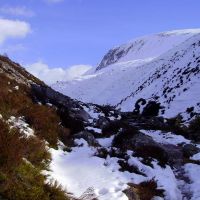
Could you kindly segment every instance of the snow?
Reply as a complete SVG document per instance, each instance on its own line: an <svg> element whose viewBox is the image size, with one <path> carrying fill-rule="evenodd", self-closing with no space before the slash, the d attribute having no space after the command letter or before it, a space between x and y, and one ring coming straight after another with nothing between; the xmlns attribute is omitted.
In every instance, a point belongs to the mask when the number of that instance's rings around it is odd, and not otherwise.
<svg viewBox="0 0 200 200"><path fill-rule="evenodd" d="M177 74L177 72L181 69L192 69L199 65L196 59L200 53L200 49L199 45L193 46L193 43L200 41L200 30L184 30L162 33L143 37L144 45L139 51L134 44L129 53L123 56L113 64L96 71L92 71L83 76L78 79L66 83L64 82L58 83L52 86L54 89L73 98L86 102L94 103L102 105L110 104L111 105L118 105L121 101L121 104L117 107L122 109L122 111L132 111L134 107L135 102L140 98L152 99L153 96L160 96L159 100L164 107L165 105L165 117L173 117L181 112L185 112L188 107L195 106L195 112L200 112L200 107L198 106L200 93L198 88L200 83L200 74L191 74L189 79L187 75ZM166 87L172 88L171 92L167 94L167 97L164 96L163 91ZM125 49L135 43L133 42L120 46L120 49ZM183 76L182 80L183 84L180 84L181 76ZM140 42L141 38L133 41ZM158 73L160 76L156 77ZM142 87L142 89L137 89Z"/></svg>
<svg viewBox="0 0 200 200"><path fill-rule="evenodd" d="M15 86L14 88L15 90L19 90L19 86Z"/></svg>
<svg viewBox="0 0 200 200"><path fill-rule="evenodd" d="M198 154L193 155L191 159L195 160L199 160L200 162L200 153L196 153Z"/></svg>
<svg viewBox="0 0 200 200"><path fill-rule="evenodd" d="M95 110L94 106L90 106L90 107L83 106L84 110L89 114L92 119L98 119L98 118L100 114L99 112L95 111Z"/></svg>
<svg viewBox="0 0 200 200"><path fill-rule="evenodd" d="M155 58L159 56L178 45L192 36L197 34L200 33L200 29L187 29L185 30L177 30L165 32L160 33L156 34L139 37L131 41L130 41L126 44L116 47L110 51L114 52L115 50L115 53L113 57L108 56L109 52L108 53L105 57L107 59L103 59L101 63L104 66L100 66L96 69L101 69L108 66L106 65L109 63L109 59L111 59L113 64L113 60L116 62L121 62L133 60L141 60L151 58ZM117 56L122 53L122 54L121 58Z"/></svg>
<svg viewBox="0 0 200 200"><path fill-rule="evenodd" d="M105 165L105 160L97 157L93 156L95 152L93 148L88 147L87 143L83 140L75 140L80 144L84 145L81 147L75 147L71 153L66 153L61 150L57 150L51 149L52 157L53 160L50 167L52 171L51 176L55 179L59 181L66 190L72 192L77 197L81 196L87 189L91 187L95 188L95 193L98 197L98 199L103 200L113 199L120 200L128 200L128 198L121 192L127 187L126 182L127 182L126 178L121 177L120 171L114 171L109 167Z"/></svg>
<svg viewBox="0 0 200 200"><path fill-rule="evenodd" d="M101 133L101 129L92 127L87 126L89 127L86 127L87 130L91 130L95 132L100 134Z"/></svg>
<svg viewBox="0 0 200 200"><path fill-rule="evenodd" d="M112 144L112 142L114 138L114 136L112 136L108 138L103 138L97 139L98 142L101 146L106 147L110 147Z"/></svg>
<svg viewBox="0 0 200 200"><path fill-rule="evenodd" d="M177 145L182 143L189 144L190 142L191 141L187 139L180 135L176 135L170 132L163 132L159 130L155 131L156 130L139 130L143 133L147 135L152 137L154 141L158 142L159 143L166 144L170 144Z"/></svg>
<svg viewBox="0 0 200 200"><path fill-rule="evenodd" d="M94 188L95 195L101 200L107 200L112 199L119 200L123 200L128 199L122 191L128 187L127 184L132 182L136 184L153 179L157 182L159 188L164 190L165 200L177 200L182 199L182 195L179 189L179 184L171 167L167 165L164 169L160 166L159 166L156 160L152 161L153 167L151 167L142 163L140 158L132 156L133 151L127 151L127 153L130 157L128 161L129 165L133 165L147 176L143 176L138 174L127 172L128 171L123 172L119 171L120 167L118 163L118 158L108 156L106 159L95 157L96 149L92 147L89 147L86 141L82 139L76 139L75 142L79 146L72 148L72 152L68 153L58 150L51 149L52 157L53 160L50 167L52 171L50 175L55 179L68 191L73 193L77 197L81 196L88 188ZM107 138L103 138L97 139L99 143L102 147L109 148L111 145L114 136ZM174 144L178 144L183 139L178 136L176 140L174 136L170 141ZM166 137L162 140L168 140Z"/></svg>
<svg viewBox="0 0 200 200"><path fill-rule="evenodd" d="M20 133L24 136L22 137L27 137L34 136L34 130L29 127L29 124L26 123L24 119L24 117L17 117L19 118L12 116L7 120L7 121L10 126L10 128L15 128L19 129Z"/></svg>
<svg viewBox="0 0 200 200"><path fill-rule="evenodd" d="M187 174L191 181L192 181L190 185L190 191L192 192L192 196L191 200L196 200L200 199L200 182L199 175L200 169L200 165L199 165L188 163L187 165L186 163L184 167Z"/></svg>
<svg viewBox="0 0 200 200"><path fill-rule="evenodd" d="M137 166L139 170L143 172L148 176L147 180L153 179L154 178L157 182L159 188L165 190L165 199L169 200L174 199L172 200L177 200L181 199L181 193L178 188L178 184L173 172L171 168L168 166L165 168L160 167L155 161L153 162L152 163L154 167L152 168L149 166L142 164L138 158L132 157L133 158L129 159L129 163L134 165ZM140 178L136 183L137 183L141 182Z"/></svg>

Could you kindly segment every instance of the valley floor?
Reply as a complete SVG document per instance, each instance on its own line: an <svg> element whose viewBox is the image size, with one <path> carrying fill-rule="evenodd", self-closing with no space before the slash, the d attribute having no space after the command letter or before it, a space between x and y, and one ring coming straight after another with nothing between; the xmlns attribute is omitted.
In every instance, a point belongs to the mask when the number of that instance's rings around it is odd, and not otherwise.
<svg viewBox="0 0 200 200"><path fill-rule="evenodd" d="M128 188L128 183L138 184L141 182L153 179L156 181L159 189L164 189L164 198L160 197L154 199L164 199L173 200L188 199L195 200L200 199L200 182L198 174L200 170L200 165L192 163L186 163L183 165L177 161L176 165L173 168L168 165L161 167L156 160L152 161L153 166L145 165L141 160L141 158L132 156L133 152L127 151L126 153L129 157L128 162L130 166L135 166L141 173L141 174L120 170L119 160L123 160L120 158L107 156L105 159L95 156L99 147L90 147L86 141L82 139L76 139L77 146L73 147L71 152L64 152L61 145L59 150L51 150L53 157L53 161L51 165L52 170L51 175L53 177L66 188L68 192L72 192L77 197L81 197L81 195L91 195L96 197L100 200L127 200L127 198L123 191ZM181 143L189 144L193 142L190 141L181 136L170 133L164 133L160 131L152 131L140 130L146 135L152 137L154 141L164 145L168 145L170 151L176 151ZM103 147L108 149L111 148L113 136L106 138L97 139L99 144ZM200 161L200 153L194 155L191 159L194 160ZM196 146L200 148L200 144Z"/></svg>

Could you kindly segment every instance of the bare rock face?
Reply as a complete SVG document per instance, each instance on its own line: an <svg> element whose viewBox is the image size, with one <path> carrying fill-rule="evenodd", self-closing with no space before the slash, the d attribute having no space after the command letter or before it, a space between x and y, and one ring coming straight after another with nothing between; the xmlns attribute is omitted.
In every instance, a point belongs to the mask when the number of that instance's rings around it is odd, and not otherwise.
<svg viewBox="0 0 200 200"><path fill-rule="evenodd" d="M103 58L101 62L97 68L96 67L96 71L97 71L111 64L112 64L116 63L119 59L126 55L127 55L127 54L131 49L133 47L132 43L131 45L125 48L117 47L108 51L108 52Z"/></svg>

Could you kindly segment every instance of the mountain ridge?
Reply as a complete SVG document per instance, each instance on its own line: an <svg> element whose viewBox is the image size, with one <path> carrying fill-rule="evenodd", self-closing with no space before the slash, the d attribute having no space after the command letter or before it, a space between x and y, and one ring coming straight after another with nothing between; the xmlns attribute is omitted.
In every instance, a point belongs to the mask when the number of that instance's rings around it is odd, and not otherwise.
<svg viewBox="0 0 200 200"><path fill-rule="evenodd" d="M199 64L198 55L199 49L198 42L200 38L199 30L198 28L193 36L184 39L184 41L172 48L168 49L163 53L152 59L148 59L120 61L94 72L89 73L82 77L66 84L64 83L60 83L53 85L53 88L74 98L87 102L91 102L99 104L109 104L121 108L125 111L132 111L134 104L139 98L150 98L157 95L161 104L166 107L167 116L174 116L182 112L182 113L186 112L187 108L186 106L176 110L175 108L178 106L178 102L182 95L191 91L191 95L195 95L196 103L188 103L192 100L187 100L188 107L194 107L196 111L194 111L199 113L198 103L198 93L193 90L192 84L198 85L199 79ZM174 93L172 96L173 91L172 87L177 87L177 95ZM196 73L192 75L193 72L187 74L187 69L196 71ZM172 110L169 106L175 102ZM133 97L135 92L138 94ZM172 98L174 94L177 97ZM172 67L174 71L170 71ZM196 46L192 45L196 43ZM183 103L179 105L186 104ZM167 92L167 94L163 94Z"/></svg>
<svg viewBox="0 0 200 200"><path fill-rule="evenodd" d="M109 50L107 54L104 57L96 69L97 70L99 70L111 64L113 64L117 62L124 61L135 60L149 58L155 58L159 56L165 52L169 50L196 34L200 33L200 29L185 29L183 30L178 30L163 32L158 33L135 38L127 43L121 45L113 48Z"/></svg>

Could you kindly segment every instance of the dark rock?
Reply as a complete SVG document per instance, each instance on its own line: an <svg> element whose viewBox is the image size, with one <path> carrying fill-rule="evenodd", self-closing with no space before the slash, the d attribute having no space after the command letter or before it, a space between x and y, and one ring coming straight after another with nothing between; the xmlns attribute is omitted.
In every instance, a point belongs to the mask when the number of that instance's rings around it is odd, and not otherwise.
<svg viewBox="0 0 200 200"><path fill-rule="evenodd" d="M135 104L135 109L133 111L134 114L141 114L140 111L141 104L143 106L147 103L145 99L141 98L137 100Z"/></svg>
<svg viewBox="0 0 200 200"><path fill-rule="evenodd" d="M74 139L81 139L81 138L87 141L89 146L98 146L99 145L93 134L87 131L83 131L79 133L78 133L73 136Z"/></svg>
<svg viewBox="0 0 200 200"><path fill-rule="evenodd" d="M183 147L183 153L185 157L190 157L194 155L195 154L199 153L200 151L200 149L195 146L191 144L185 144Z"/></svg>
<svg viewBox="0 0 200 200"><path fill-rule="evenodd" d="M178 167L182 165L183 157L183 155L182 148L179 146L174 145L170 144L165 144L161 145L161 147L166 153L168 157L168 161L170 165L172 165L176 167L178 166Z"/></svg>
<svg viewBox="0 0 200 200"><path fill-rule="evenodd" d="M79 119L83 121L88 121L89 117L90 117L88 113L84 110L83 109L80 102L77 101L72 99L71 98L60 93L54 90L47 86L43 86L35 84L33 84L31 85L32 91L32 96L35 101L38 102L38 101L44 103L42 104L50 103L57 107L58 109L62 109L66 110L71 117Z"/></svg>
<svg viewBox="0 0 200 200"><path fill-rule="evenodd" d="M151 137L142 133L140 133L138 134L134 136L132 136L134 137L130 139L130 144L136 148L143 146L146 146L151 144L152 145L158 146L156 145L158 145Z"/></svg>
<svg viewBox="0 0 200 200"><path fill-rule="evenodd" d="M161 107L160 103L155 101L149 101L145 107L144 108L142 114L144 116L158 116L159 112L159 110L163 108L164 107Z"/></svg>
<svg viewBox="0 0 200 200"><path fill-rule="evenodd" d="M107 126L108 126L109 122L109 119L108 119L104 117L100 116L99 119L98 118L95 124L95 126L100 128L101 129L102 129Z"/></svg>

